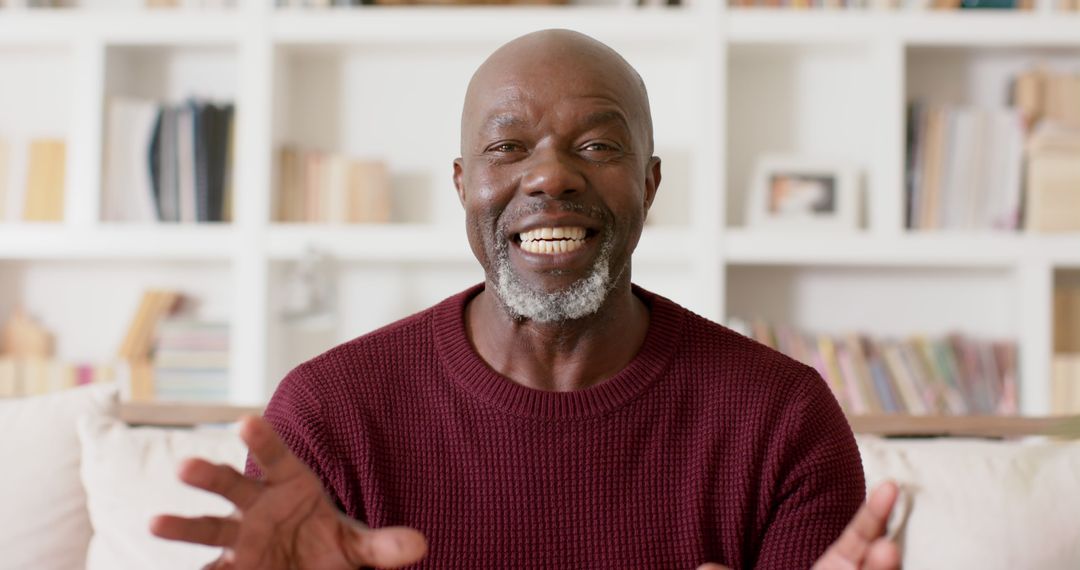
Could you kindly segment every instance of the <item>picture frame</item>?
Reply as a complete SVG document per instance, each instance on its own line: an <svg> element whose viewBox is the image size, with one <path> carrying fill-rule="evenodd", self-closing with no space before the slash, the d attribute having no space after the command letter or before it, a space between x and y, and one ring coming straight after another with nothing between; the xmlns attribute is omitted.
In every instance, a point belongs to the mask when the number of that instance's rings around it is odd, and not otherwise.
<svg viewBox="0 0 1080 570"><path fill-rule="evenodd" d="M791 230L856 231L861 223L861 204L859 170L851 163L829 159L789 155L763 155L755 162L747 208L747 225L754 229Z"/></svg>

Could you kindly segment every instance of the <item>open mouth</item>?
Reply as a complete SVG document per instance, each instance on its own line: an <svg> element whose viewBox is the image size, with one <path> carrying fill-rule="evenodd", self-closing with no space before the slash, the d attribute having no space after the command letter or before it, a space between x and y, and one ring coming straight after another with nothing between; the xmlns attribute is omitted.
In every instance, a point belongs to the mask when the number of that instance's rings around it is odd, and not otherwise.
<svg viewBox="0 0 1080 570"><path fill-rule="evenodd" d="M580 226L564 226L560 227L542 227L519 233L515 235L515 240L524 251L535 254L552 255L576 251L584 246L587 239L593 236L596 232Z"/></svg>

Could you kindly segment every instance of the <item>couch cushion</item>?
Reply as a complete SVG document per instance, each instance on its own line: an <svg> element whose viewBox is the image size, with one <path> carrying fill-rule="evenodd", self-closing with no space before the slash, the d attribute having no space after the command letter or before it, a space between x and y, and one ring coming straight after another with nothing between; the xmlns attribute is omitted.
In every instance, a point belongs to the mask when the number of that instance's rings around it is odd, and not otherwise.
<svg viewBox="0 0 1080 570"><path fill-rule="evenodd" d="M0 470L0 569L71 570L83 568L91 530L86 510L86 500L79 477L80 447L75 428L76 419L87 414L99 416L113 412L116 400L116 389L111 384L76 388L42 396L0 401L0 455L6 464Z"/></svg>
<svg viewBox="0 0 1080 570"><path fill-rule="evenodd" d="M83 447L82 477L86 490L90 518L94 529L87 560L87 570L126 568L185 569L198 568L218 556L220 549L163 540L152 536L148 530L150 520L157 514L200 515L227 515L233 511L231 505L220 497L185 485L178 480L177 471L181 462L188 457L201 457L215 463L226 463L242 470L247 452L234 426L227 428L170 429L129 426L113 418L85 418L78 424L78 431Z"/></svg>
<svg viewBox="0 0 1080 570"><path fill-rule="evenodd" d="M901 484L910 497L908 517L901 533L905 570L953 568L1006 569L1080 569L1080 443L1047 442L1032 444L955 439L939 440L885 440L869 437L858 438L869 487L889 478Z"/></svg>

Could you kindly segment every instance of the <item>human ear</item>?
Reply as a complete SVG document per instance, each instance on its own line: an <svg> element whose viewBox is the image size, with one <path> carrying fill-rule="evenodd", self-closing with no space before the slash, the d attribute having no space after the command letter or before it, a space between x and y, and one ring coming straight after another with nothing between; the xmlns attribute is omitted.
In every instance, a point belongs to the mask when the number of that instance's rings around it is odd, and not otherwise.
<svg viewBox="0 0 1080 570"><path fill-rule="evenodd" d="M661 181L661 159L656 156L652 156L649 160L646 169L644 204L645 211L647 213L652 204Z"/></svg>
<svg viewBox="0 0 1080 570"><path fill-rule="evenodd" d="M463 165L463 161L460 157L453 160L453 181L461 204L464 208L465 200L464 188L462 183Z"/></svg>

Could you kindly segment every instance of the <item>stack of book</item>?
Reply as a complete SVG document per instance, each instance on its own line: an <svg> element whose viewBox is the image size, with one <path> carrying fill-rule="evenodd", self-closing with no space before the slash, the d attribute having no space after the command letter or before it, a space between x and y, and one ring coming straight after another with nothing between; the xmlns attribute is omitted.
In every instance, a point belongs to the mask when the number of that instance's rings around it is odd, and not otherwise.
<svg viewBox="0 0 1080 570"><path fill-rule="evenodd" d="M168 320L161 323L154 356L155 396L158 400L173 401L225 401L228 397L229 329L227 323L207 322L187 320Z"/></svg>
<svg viewBox="0 0 1080 570"><path fill-rule="evenodd" d="M906 184L907 203L906 224L909 229L932 230L1014 230L1019 228L1022 193L1023 153L1025 141L1025 118L1019 109L983 109L970 107L928 104L916 101L909 108L907 141Z"/></svg>
<svg viewBox="0 0 1080 570"><path fill-rule="evenodd" d="M13 168L11 164L13 153L10 143L0 139L0 220L18 220L38 222L55 222L62 221L64 217L64 198L66 163L66 143L61 139L37 139L30 142L28 150L29 159L26 174L25 186L16 188L11 179ZM12 206L14 210L8 211L7 206Z"/></svg>
<svg viewBox="0 0 1080 570"><path fill-rule="evenodd" d="M1036 68L1023 73L1016 79L1013 98L1016 105L1024 114L1033 131L1026 146L1027 169L1025 215L1025 226L1028 230L1047 232L1080 231L1080 73L1056 73Z"/></svg>
<svg viewBox="0 0 1080 570"><path fill-rule="evenodd" d="M110 101L106 153L106 172L101 215L105 221L165 222L222 222L231 219L231 185L234 109L232 104L218 104L190 99L179 105L166 105L155 101L117 98Z"/></svg>
<svg viewBox="0 0 1080 570"><path fill-rule="evenodd" d="M774 327L756 320L750 327L733 321L733 328L816 369L827 382L844 410L853 415L884 414L936 415L989 414L1007 415L1017 413L1017 351L1015 343L980 341L957 334L934 340L920 335L907 340L875 339L862 335L835 336L804 334L785 326Z"/></svg>
<svg viewBox="0 0 1080 570"><path fill-rule="evenodd" d="M350 158L340 154L315 151L304 151L286 147L280 150L278 163L280 168L275 200L276 220L280 222L335 223L385 223L391 220L390 180L386 164L381 161Z"/></svg>

